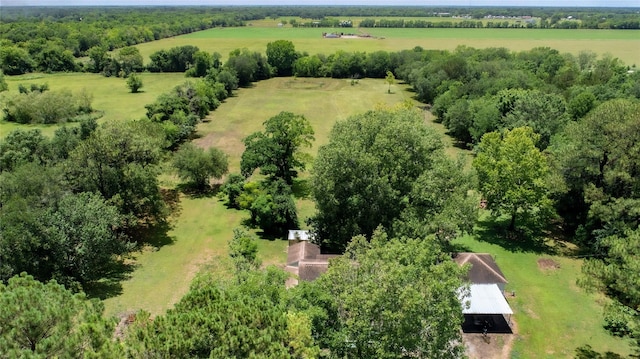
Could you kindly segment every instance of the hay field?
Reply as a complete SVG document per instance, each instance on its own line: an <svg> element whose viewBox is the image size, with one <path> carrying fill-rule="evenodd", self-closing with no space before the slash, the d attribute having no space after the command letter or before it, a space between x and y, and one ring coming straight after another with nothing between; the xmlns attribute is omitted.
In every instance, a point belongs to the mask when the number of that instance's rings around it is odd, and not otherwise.
<svg viewBox="0 0 640 359"><path fill-rule="evenodd" d="M328 55L338 50L368 52L380 50L389 51L397 51L421 46L425 49L441 49L452 50L461 45L479 48L496 47L505 47L513 51L521 51L539 47L549 47L576 55L582 51L589 50L601 55L608 53L619 58L626 64L640 66L640 30L577 30L543 29L388 29L377 28L371 29L348 28L344 29L328 28L294 28L289 25L278 28L278 20L264 20L255 25L238 28L216 28L144 44L137 45L147 62L149 55L156 51L182 45L194 45L205 51L219 53L225 58L233 49L242 48L265 53L267 43L282 39L292 41L298 51L314 54L319 53ZM341 32L368 34L374 38L338 39L322 39L322 32Z"/></svg>

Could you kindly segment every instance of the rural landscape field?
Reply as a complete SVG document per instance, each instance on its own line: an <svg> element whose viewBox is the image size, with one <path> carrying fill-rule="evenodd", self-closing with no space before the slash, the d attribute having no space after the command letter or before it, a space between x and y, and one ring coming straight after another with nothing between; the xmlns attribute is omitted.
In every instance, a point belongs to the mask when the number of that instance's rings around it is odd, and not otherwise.
<svg viewBox="0 0 640 359"><path fill-rule="evenodd" d="M0 49L0 229L0 357L72 357L71 353L108 358L124 357L395 358L624 358L640 355L640 238L638 211L640 160L640 29L616 29L614 24L640 21L637 11L610 10L611 28L358 28L358 22L407 18L371 14L322 18L349 20L349 27L298 27L309 20L292 10L251 8L252 20L230 9L175 8L164 21L182 14L195 24L233 18L233 25L186 26L171 36L128 44L87 46L68 51L64 40L18 40L19 28L38 34L47 24L56 31L76 31L65 15L1 18ZM512 311L508 335L486 326L463 332L458 293L466 284L468 267L459 268L451 259L458 252L489 253L508 281L502 292ZM340 255L317 280L286 289L291 252L286 229L309 229L324 252ZM138 9L140 20L111 9L141 35L155 30L153 7ZM104 10L76 10L90 22ZM565 9L555 24L574 24ZM421 17L426 22L450 21L448 17ZM91 38L81 27L73 39ZM113 41L119 27L104 35Z"/></svg>

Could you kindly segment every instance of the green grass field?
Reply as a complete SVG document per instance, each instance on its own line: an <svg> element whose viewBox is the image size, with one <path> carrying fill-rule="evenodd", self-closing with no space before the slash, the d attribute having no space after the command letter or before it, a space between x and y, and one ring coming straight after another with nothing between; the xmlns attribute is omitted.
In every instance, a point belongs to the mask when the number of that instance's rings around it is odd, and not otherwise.
<svg viewBox="0 0 640 359"><path fill-rule="evenodd" d="M289 25L281 28L277 27L278 20L265 20L250 26L238 28L217 28L144 44L137 45L146 60L155 51L188 44L197 46L202 50L220 53L224 58L234 49L246 47L250 50L265 53L267 43L282 39L292 41L298 51L312 54L321 53L328 55L338 50L369 52L380 50L389 51L397 51L421 46L426 49L441 49L454 50L459 44L477 48L504 47L514 51L528 50L535 47L552 47L563 53L577 54L581 51L589 50L601 55L608 53L619 58L627 65L640 65L640 30L583 30L527 29L387 29L378 28L370 29L349 28L345 29L325 28L293 28ZM323 39L321 33L339 31L354 33L367 33L378 38L340 39Z"/></svg>
<svg viewBox="0 0 640 359"><path fill-rule="evenodd" d="M105 77L99 74L81 73L65 73L47 74L34 73L18 76L5 76L10 91L0 94L0 96L6 96L11 93L17 93L19 84L27 85L47 83L51 90L67 89L75 93L85 90L93 96L93 106L95 110L104 112L104 116L98 122L104 122L128 119L137 119L145 116L146 110L144 106L154 101L161 94L167 92L175 86L187 80L183 73L145 73L139 74L143 82L143 87L140 93L131 94L124 79L113 77ZM20 125L0 120L0 139L15 128L39 128L46 134L52 134L59 125Z"/></svg>
<svg viewBox="0 0 640 359"><path fill-rule="evenodd" d="M352 86L349 80L275 78L257 83L253 88L241 89L208 117L206 122L199 125L197 144L204 147L215 146L230 155L230 171L239 171L240 157L243 150L242 139L251 133L262 129L263 122L283 110L307 116L316 132L314 146L310 151L314 155L320 145L326 143L329 132L335 121L380 106L392 106L411 97L405 85L392 85L392 94L387 94L387 84L381 79L375 80L365 79ZM248 218L248 212L230 210L216 197L191 198L183 195L180 199L179 210L173 220L171 230L151 242L170 243L149 247L134 255L136 268L129 279L122 282L122 294L104 300L108 316L139 309L144 309L156 315L173 306L188 289L190 281L199 270L206 268L224 276L228 272L227 243L232 237L233 229L241 225L243 219ZM259 255L264 264L285 265L287 241L282 240L263 240L259 241ZM309 198L300 198L297 204L301 223L314 212L314 204ZM162 175L161 180L163 185L170 188L175 186L175 179L168 175ZM304 187L309 172L303 173L298 183Z"/></svg>

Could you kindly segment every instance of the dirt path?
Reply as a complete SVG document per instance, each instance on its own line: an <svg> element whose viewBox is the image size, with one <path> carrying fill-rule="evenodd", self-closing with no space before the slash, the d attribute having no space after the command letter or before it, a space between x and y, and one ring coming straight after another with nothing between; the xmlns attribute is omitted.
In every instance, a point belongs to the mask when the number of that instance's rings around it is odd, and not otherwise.
<svg viewBox="0 0 640 359"><path fill-rule="evenodd" d="M466 349L466 353L469 359L508 359L511 357L511 353L515 340L517 337L517 325L512 318L511 327L513 334L488 334L486 338L481 334L476 333L462 334L464 344Z"/></svg>

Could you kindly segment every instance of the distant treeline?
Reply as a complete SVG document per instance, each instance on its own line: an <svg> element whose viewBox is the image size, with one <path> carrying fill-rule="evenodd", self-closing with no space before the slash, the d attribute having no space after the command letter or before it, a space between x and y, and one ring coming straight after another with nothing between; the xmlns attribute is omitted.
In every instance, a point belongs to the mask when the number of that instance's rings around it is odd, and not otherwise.
<svg viewBox="0 0 640 359"><path fill-rule="evenodd" d="M635 8L507 8L359 7L266 6L262 7L3 7L0 25L0 68L5 74L14 75L32 71L54 72L59 71L83 71L82 65L74 59L98 52L111 51L115 49L216 27L244 26L251 21L268 18L281 19L282 23L294 26L353 27L351 17L365 17L359 26L364 27L426 28L431 27L460 27L467 28L494 27L620 29L640 29L640 16ZM444 21L427 21L416 17L441 17Z"/></svg>

